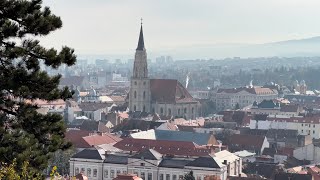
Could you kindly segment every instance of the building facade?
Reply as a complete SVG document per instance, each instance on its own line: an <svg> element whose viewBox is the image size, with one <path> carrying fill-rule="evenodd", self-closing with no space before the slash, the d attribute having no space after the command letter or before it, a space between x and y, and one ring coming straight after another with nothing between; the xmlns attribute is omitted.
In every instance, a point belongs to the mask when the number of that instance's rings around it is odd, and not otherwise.
<svg viewBox="0 0 320 180"><path fill-rule="evenodd" d="M257 87L239 87L241 88L225 89L219 89L213 92L212 93L212 97L211 97L216 106L217 111L218 110L222 110L231 109L242 108L248 106L252 104L256 101L256 102L260 102L264 100L269 100L276 99L278 96L278 92L275 90L269 88Z"/></svg>
<svg viewBox="0 0 320 180"><path fill-rule="evenodd" d="M81 172L87 176L91 180L112 180L119 174L127 174L125 173L135 174L145 180L176 180L183 179L183 176L192 170L196 180L203 180L207 177L214 176L222 180L227 180L227 166L221 163L221 160L213 156L193 158L189 157L167 157L151 149L133 155L127 154L107 154L103 151L95 149L86 149L74 155L70 160L70 175L73 176Z"/></svg>
<svg viewBox="0 0 320 180"><path fill-rule="evenodd" d="M193 119L198 116L199 102L194 99L193 98L182 84L176 80L170 79L150 79L148 75L148 70L147 55L144 43L143 30L141 26L138 44L136 50L133 68L133 74L131 78L130 86L129 99L129 110L133 112L137 111L151 113L156 113L162 115L177 117L182 117L188 119Z"/></svg>

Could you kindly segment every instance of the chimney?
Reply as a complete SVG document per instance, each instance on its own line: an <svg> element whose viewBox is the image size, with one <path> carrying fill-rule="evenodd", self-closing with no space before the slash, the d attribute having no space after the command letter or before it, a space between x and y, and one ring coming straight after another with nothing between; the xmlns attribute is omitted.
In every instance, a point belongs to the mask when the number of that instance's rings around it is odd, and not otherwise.
<svg viewBox="0 0 320 180"><path fill-rule="evenodd" d="M224 159L223 164L227 165L227 160L225 160Z"/></svg>

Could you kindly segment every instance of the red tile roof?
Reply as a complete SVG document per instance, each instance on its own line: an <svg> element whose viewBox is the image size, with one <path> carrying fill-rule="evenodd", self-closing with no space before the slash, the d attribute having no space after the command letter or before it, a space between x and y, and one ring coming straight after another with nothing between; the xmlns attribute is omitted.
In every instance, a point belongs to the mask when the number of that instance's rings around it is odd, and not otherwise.
<svg viewBox="0 0 320 180"><path fill-rule="evenodd" d="M119 142L113 146L117 148L126 151L131 151L136 152L141 151L147 149L153 149L162 154L178 155L189 156L203 156L207 155L211 153L211 149L201 147L197 145L192 142L174 141L159 140L137 139L130 138L126 138Z"/></svg>
<svg viewBox="0 0 320 180"><path fill-rule="evenodd" d="M170 103L189 102L196 102L186 89L185 89L181 83L176 80L168 79L151 79L150 81L151 97L152 101L162 103Z"/></svg>
<svg viewBox="0 0 320 180"><path fill-rule="evenodd" d="M217 93L237 93L243 91L245 91L251 94L263 95L272 94L276 94L278 93L273 90L269 88L257 87L250 88L246 87L241 87L239 88L223 89L218 89Z"/></svg>
<svg viewBox="0 0 320 180"><path fill-rule="evenodd" d="M98 145L114 143L121 141L122 139L118 137L108 133L100 133L102 134L97 134L91 135L84 137L83 136L84 141L90 145L90 146L94 146Z"/></svg>
<svg viewBox="0 0 320 180"><path fill-rule="evenodd" d="M71 142L75 148L87 148L92 147L82 138L89 135L90 133L89 131L83 130L68 130L65 135L65 139Z"/></svg>

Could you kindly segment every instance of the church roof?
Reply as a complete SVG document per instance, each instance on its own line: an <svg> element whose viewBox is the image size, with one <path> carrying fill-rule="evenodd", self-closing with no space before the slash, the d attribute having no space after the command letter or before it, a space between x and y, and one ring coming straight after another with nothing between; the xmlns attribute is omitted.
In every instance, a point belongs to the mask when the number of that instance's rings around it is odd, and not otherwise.
<svg viewBox="0 0 320 180"><path fill-rule="evenodd" d="M176 80L170 79L151 79L150 82L151 95L151 99L153 102L164 103L170 103L189 102L196 102L186 89L187 88L184 88L182 84Z"/></svg>
<svg viewBox="0 0 320 180"><path fill-rule="evenodd" d="M141 24L141 26L140 33L138 43L137 49L135 50L145 50L144 42L143 33L143 29Z"/></svg>

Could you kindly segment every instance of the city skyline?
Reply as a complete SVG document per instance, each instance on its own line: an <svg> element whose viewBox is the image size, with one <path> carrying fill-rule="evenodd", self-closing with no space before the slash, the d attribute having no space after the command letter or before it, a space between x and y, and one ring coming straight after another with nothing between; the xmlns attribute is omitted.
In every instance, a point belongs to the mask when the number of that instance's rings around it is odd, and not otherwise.
<svg viewBox="0 0 320 180"><path fill-rule="evenodd" d="M90 54L97 55L103 55L107 54L132 56L135 47L137 43L137 36L140 26L140 18L144 18L144 23L146 47L151 55L156 54L170 54L177 49L189 48L207 46L233 46L251 44L260 44L295 39L300 39L314 37L319 35L320 26L315 24L313 20L320 16L317 8L320 2L313 0L308 1L296 0L291 1L285 0L279 2L274 0L268 1L264 0L259 2L251 0L237 1L215 1L204 0L200 2L195 0L185 1L163 1L159 2L142 0L134 1L116 1L112 0L108 1L86 1L80 0L60 1L45 0L44 3L51 7L53 13L61 17L63 21L63 28L42 39L44 45L59 48L61 44L71 46L75 48L77 54L82 55ZM219 57L227 53L222 53ZM234 52L234 57L238 54Z"/></svg>

